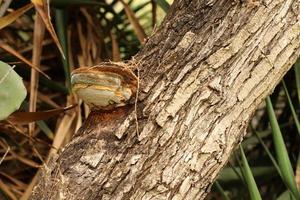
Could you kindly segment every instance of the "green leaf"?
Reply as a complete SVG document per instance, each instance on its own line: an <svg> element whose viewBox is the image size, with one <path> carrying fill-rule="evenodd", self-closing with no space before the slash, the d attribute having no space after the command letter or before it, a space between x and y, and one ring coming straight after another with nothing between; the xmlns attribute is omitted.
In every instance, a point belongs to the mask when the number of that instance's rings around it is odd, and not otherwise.
<svg viewBox="0 0 300 200"><path fill-rule="evenodd" d="M275 159L269 150L267 146L262 139L255 130L254 133L259 141L263 147L269 158L276 169L279 175L282 177L280 168L279 167Z"/></svg>
<svg viewBox="0 0 300 200"><path fill-rule="evenodd" d="M21 104L25 98L27 93L26 89L24 85L21 77L14 71L12 67L5 63L0 61L0 114L0 120L2 120L6 118L12 113L17 110L18 110Z"/></svg>
<svg viewBox="0 0 300 200"><path fill-rule="evenodd" d="M262 199L260 195L259 191L256 184L252 173L250 168L243 150L242 146L240 144L240 149L242 161L243 166L242 170L244 173L242 174L246 177L245 178L248 188L250 194L251 200L260 200Z"/></svg>
<svg viewBox="0 0 300 200"><path fill-rule="evenodd" d="M251 137L245 139L242 143L242 145L244 148L249 146L250 145L255 145L259 143L259 141L255 135L254 135L250 136ZM259 132L254 131L258 134L259 134L260 139L261 138L264 138L270 135L271 134L271 130L267 130L263 131L259 131Z"/></svg>
<svg viewBox="0 0 300 200"><path fill-rule="evenodd" d="M238 174L241 174L241 172L239 168L237 167L225 167L220 173L218 180L219 181L223 183L224 182L241 181L241 179ZM254 177L257 178L270 177L270 178L276 175L276 168L275 168L271 166L262 166L260 167L252 167L251 169Z"/></svg>
<svg viewBox="0 0 300 200"><path fill-rule="evenodd" d="M65 75L66 79L66 85L70 93L71 89L70 68L69 64L68 55L68 50L67 31L66 13L65 9L57 9L59 8L55 9L56 22L56 26L57 34L65 56L67 57L65 58L62 57L62 61Z"/></svg>
<svg viewBox="0 0 300 200"><path fill-rule="evenodd" d="M38 126L45 134L50 140L53 140L54 136L54 134L45 122L46 121L41 121L43 120L39 121L36 122Z"/></svg>
<svg viewBox="0 0 300 200"><path fill-rule="evenodd" d="M283 192L277 199L278 200L293 200L294 199L289 192L289 190L287 190Z"/></svg>
<svg viewBox="0 0 300 200"><path fill-rule="evenodd" d="M261 138L256 131L252 130L254 131L254 133L259 141L263 147L268 156L275 168L279 175L283 181L283 182L288 189L288 191L289 191L291 195L292 193L292 192L289 188L287 182L286 184L285 180L282 175L280 167L278 165L276 160L271 153L267 146ZM274 173L273 174L274 176Z"/></svg>
<svg viewBox="0 0 300 200"><path fill-rule="evenodd" d="M225 191L224 191L222 187L217 180L214 184L216 188L222 196L224 200L230 200L228 196Z"/></svg>
<svg viewBox="0 0 300 200"><path fill-rule="evenodd" d="M279 125L277 121L270 97L267 97L266 102L267 106L267 110L272 130L273 140L277 158L278 163L281 173L282 177L289 188L293 194L296 198L296 199L300 199L300 194L297 187L294 177L294 175L290 160L285 145Z"/></svg>
<svg viewBox="0 0 300 200"><path fill-rule="evenodd" d="M168 11L170 7L169 3L165 0L155 0L158 5L166 12L168 12Z"/></svg>
<svg viewBox="0 0 300 200"><path fill-rule="evenodd" d="M287 96L289 106L291 110L292 115L294 119L297 130L299 135L300 135L300 125L298 117L294 107L291 99L289 94L285 83L283 79L282 82L286 96Z"/></svg>

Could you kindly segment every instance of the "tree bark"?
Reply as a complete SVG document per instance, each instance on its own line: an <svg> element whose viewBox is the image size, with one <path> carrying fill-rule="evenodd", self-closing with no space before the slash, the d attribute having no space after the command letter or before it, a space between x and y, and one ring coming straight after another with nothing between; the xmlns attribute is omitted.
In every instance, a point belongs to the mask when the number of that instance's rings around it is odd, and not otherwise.
<svg viewBox="0 0 300 200"><path fill-rule="evenodd" d="M137 66L139 73L139 88L137 109L130 105L110 111L98 111L92 112L86 122L66 147L46 165L41 178L30 199L130 199L185 200L204 199L219 172L227 162L231 153L244 136L247 125L256 108L272 90L296 60L300 53L300 0L233 1L229 0L179 0L174 2L169 13L160 27L154 32L138 55L132 60L131 64ZM138 132L135 115L138 117Z"/></svg>

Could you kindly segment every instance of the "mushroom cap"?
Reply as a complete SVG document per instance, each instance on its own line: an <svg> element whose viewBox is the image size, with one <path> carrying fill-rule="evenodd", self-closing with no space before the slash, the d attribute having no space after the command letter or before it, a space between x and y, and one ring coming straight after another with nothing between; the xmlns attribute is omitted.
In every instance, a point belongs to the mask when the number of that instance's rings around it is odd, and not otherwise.
<svg viewBox="0 0 300 200"><path fill-rule="evenodd" d="M135 96L137 89L137 78L133 72L123 63L102 63L92 67L81 67L73 71L71 75L71 82L73 87L73 91L92 109L97 110L108 110L117 107L126 105L127 102Z"/></svg>

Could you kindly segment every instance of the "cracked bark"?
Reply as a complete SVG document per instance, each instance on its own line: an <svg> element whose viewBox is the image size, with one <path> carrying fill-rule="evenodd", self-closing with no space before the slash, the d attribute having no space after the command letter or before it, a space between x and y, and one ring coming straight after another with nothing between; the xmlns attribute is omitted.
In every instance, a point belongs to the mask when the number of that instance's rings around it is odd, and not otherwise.
<svg viewBox="0 0 300 200"><path fill-rule="evenodd" d="M300 54L300 0L235 1L225 0L177 0L172 6L162 25L156 30L133 61L139 67L140 77L139 101L137 108L139 131L137 135L133 105L103 113L93 112L68 145L47 164L30 199L160 199L204 199L212 183L236 146L243 138L248 122L256 108L273 89ZM102 120L111 118L116 120Z"/></svg>

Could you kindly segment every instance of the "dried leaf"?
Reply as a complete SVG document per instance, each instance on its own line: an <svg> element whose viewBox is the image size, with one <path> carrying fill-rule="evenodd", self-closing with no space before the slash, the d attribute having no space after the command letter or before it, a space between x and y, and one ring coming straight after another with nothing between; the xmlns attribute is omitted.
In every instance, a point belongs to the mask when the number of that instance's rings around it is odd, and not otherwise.
<svg viewBox="0 0 300 200"><path fill-rule="evenodd" d="M3 172L0 172L1 175L8 179L12 182L17 186L21 188L25 188L26 186L26 184L12 176L7 174Z"/></svg>
<svg viewBox="0 0 300 200"><path fill-rule="evenodd" d="M42 43L44 36L45 31L45 27L43 23L40 15L37 15L35 19L34 27L33 42L33 49L32 62L35 66L39 68L40 66L41 57L42 51ZM36 111L36 107L38 88L39 84L38 83L39 80L37 71L31 69L30 87L29 108L30 113L31 112L35 112ZM31 137L34 131L35 127L35 123L31 123L30 125L29 123L29 136Z"/></svg>
<svg viewBox="0 0 300 200"><path fill-rule="evenodd" d="M65 56L63 50L56 33L53 26L51 22L51 19L49 13L49 6L47 2L42 0L31 0L31 1L34 5L36 10L39 14L41 17L46 27L55 43L59 50L63 58L65 59Z"/></svg>
<svg viewBox="0 0 300 200"><path fill-rule="evenodd" d="M0 0L0 17L2 17L5 13L9 7L12 2L12 0L5 0L3 3L3 0Z"/></svg>
<svg viewBox="0 0 300 200"><path fill-rule="evenodd" d="M34 161L27 158L16 153L12 151L10 153L12 154L14 158L25 164L34 168L39 168L40 166L40 164L39 164Z"/></svg>
<svg viewBox="0 0 300 200"><path fill-rule="evenodd" d="M78 120L81 116L80 113L80 109L79 106L77 110L77 108L69 112L68 115L64 115L62 119L58 125L56 129L56 133L52 143L52 147L49 152L47 160L49 161L50 158L53 153L57 153L58 149L60 149L62 145L63 145L70 140L72 136L76 131L78 127L78 122L81 126L81 120L78 121ZM76 100L72 96L68 96L67 99L67 105L75 104ZM76 118L77 119L77 123L76 120Z"/></svg>
<svg viewBox="0 0 300 200"><path fill-rule="evenodd" d="M28 200L33 190L33 189L37 182L40 178L40 174L41 168L39 168L39 169L33 178L30 183L27 187L25 191L20 199L21 200Z"/></svg>
<svg viewBox="0 0 300 200"><path fill-rule="evenodd" d="M13 22L23 14L34 6L33 5L31 2L30 4L28 4L21 8L5 16L0 18L0 29L1 29L7 26Z"/></svg>
<svg viewBox="0 0 300 200"><path fill-rule="evenodd" d="M50 77L35 66L28 60L24 57L18 52L10 46L9 45L4 43L5 42L0 42L0 48L1 48L9 53L13 55L25 63L29 66L33 68L45 76L49 79L50 79Z"/></svg>
<svg viewBox="0 0 300 200"><path fill-rule="evenodd" d="M120 61L121 60L119 46L117 41L116 38L115 34L111 32L112 48L112 60L116 62Z"/></svg>
<svg viewBox="0 0 300 200"><path fill-rule="evenodd" d="M3 161L9 152L10 151L10 147L3 138L3 142L1 141L0 140L0 144L4 150L5 149L6 149L4 154L0 159L0 165L1 165Z"/></svg>
<svg viewBox="0 0 300 200"><path fill-rule="evenodd" d="M64 108L54 109L46 111L36 112L16 112L11 115L7 118L8 121L15 124L27 124L35 121L44 120L59 114L75 107L77 105L73 105Z"/></svg>
<svg viewBox="0 0 300 200"><path fill-rule="evenodd" d="M151 0L152 10L151 9L152 13L152 28L154 28L156 23L157 23L157 4L155 0Z"/></svg>
<svg viewBox="0 0 300 200"><path fill-rule="evenodd" d="M43 0L31 0L31 1L33 4L43 6Z"/></svg>
<svg viewBox="0 0 300 200"><path fill-rule="evenodd" d="M13 192L11 191L9 186L7 186L0 178L0 190L4 192L9 198L13 200L17 200L17 198Z"/></svg>
<svg viewBox="0 0 300 200"><path fill-rule="evenodd" d="M134 13L131 9L123 0L119 0L122 4L123 5L127 16L129 20L132 25L135 32L141 44L143 44L145 39L146 39L147 35L146 35L144 30L140 24Z"/></svg>
<svg viewBox="0 0 300 200"><path fill-rule="evenodd" d="M58 126L52 145L55 148L51 148L49 154L50 156L52 153L56 153L64 143L65 141L66 143L66 138L69 137L75 132L74 121L76 118L76 112L73 112L69 115L64 115Z"/></svg>

